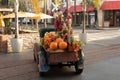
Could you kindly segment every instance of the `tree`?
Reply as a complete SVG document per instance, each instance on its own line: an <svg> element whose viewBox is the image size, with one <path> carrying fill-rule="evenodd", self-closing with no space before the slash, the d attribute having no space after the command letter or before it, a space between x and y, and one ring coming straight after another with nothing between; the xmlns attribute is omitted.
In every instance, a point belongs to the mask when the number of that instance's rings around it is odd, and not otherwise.
<svg viewBox="0 0 120 80"><path fill-rule="evenodd" d="M8 0L1 0L1 4L5 6L8 6Z"/></svg>
<svg viewBox="0 0 120 80"><path fill-rule="evenodd" d="M27 11L27 6L26 1L29 1L27 0L19 0L19 11ZM9 6L12 8L14 8L14 0L9 0Z"/></svg>
<svg viewBox="0 0 120 80"><path fill-rule="evenodd" d="M15 12L15 24L16 28L15 26L16 32L15 38L19 38L19 33L18 20L18 13L19 5L19 1L17 0L15 0L14 4Z"/></svg>
<svg viewBox="0 0 120 80"><path fill-rule="evenodd" d="M92 0L93 3L96 8L98 8L100 6L101 0Z"/></svg>
<svg viewBox="0 0 120 80"><path fill-rule="evenodd" d="M74 14L75 12L74 18L74 22L76 25L76 0L74 0Z"/></svg>
<svg viewBox="0 0 120 80"><path fill-rule="evenodd" d="M93 2L91 1L93 0L86 0L87 5L92 6L94 6Z"/></svg>
<svg viewBox="0 0 120 80"><path fill-rule="evenodd" d="M19 0L19 10L23 11L27 11L27 7L26 2L28 0Z"/></svg>
<svg viewBox="0 0 120 80"><path fill-rule="evenodd" d="M99 19L99 9L101 2L101 0L92 0L93 3L95 8L96 8L96 13L97 25L99 26L100 25L99 22L100 22Z"/></svg>

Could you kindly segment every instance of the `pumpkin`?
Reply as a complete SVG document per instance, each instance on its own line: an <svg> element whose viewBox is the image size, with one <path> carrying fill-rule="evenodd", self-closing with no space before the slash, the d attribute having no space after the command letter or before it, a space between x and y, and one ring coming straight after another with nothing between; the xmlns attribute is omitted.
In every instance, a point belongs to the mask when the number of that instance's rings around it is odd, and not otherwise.
<svg viewBox="0 0 120 80"><path fill-rule="evenodd" d="M51 42L49 48L50 46L50 50L56 50L58 47L57 42Z"/></svg>
<svg viewBox="0 0 120 80"><path fill-rule="evenodd" d="M57 38L55 42L57 42L58 46L60 42L63 42L63 39L61 38Z"/></svg>
<svg viewBox="0 0 120 80"><path fill-rule="evenodd" d="M59 43L59 48L63 50L65 50L67 47L67 42L63 42L65 41Z"/></svg>

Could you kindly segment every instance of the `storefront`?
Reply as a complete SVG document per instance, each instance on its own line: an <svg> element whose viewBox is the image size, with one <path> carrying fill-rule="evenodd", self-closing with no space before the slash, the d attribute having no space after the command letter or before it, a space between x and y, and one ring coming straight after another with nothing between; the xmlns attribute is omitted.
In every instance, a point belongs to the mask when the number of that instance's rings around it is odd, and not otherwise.
<svg viewBox="0 0 120 80"><path fill-rule="evenodd" d="M80 5L76 5L76 7L72 6L69 8L68 12L70 12L72 15L73 19L72 19L73 24L76 23L76 24L82 24L82 19L81 18L83 15L82 15L82 12L83 10L82 10L82 7ZM75 8L76 8L76 11L75 11ZM75 16L75 13L76 13L76 16ZM75 20L75 18L77 19ZM76 21L76 22L75 22Z"/></svg>
<svg viewBox="0 0 120 80"><path fill-rule="evenodd" d="M74 9L75 7L73 6L70 7L68 11L69 12L72 14L73 18L72 21L73 19L73 25L75 22L76 21L76 24L82 25L83 23L83 9L80 5L76 5L76 9L76 11ZM91 19L92 21L91 16L91 15L90 15L92 11L93 14L94 8L90 6L87 6L86 15L86 25L90 25L91 23ZM76 17L75 17L75 13L76 13ZM74 19L76 18L76 20ZM92 17L93 17L94 16L92 16Z"/></svg>
<svg viewBox="0 0 120 80"><path fill-rule="evenodd" d="M116 27L120 26L120 1L116 1L118 0L114 1L116 0L112 1L104 1L100 8L102 11L103 9L103 12L104 16L102 17L104 17L103 20L104 23L103 24L106 22L110 24L109 25L110 27L114 27L112 26ZM105 26L106 25L104 25L104 26Z"/></svg>

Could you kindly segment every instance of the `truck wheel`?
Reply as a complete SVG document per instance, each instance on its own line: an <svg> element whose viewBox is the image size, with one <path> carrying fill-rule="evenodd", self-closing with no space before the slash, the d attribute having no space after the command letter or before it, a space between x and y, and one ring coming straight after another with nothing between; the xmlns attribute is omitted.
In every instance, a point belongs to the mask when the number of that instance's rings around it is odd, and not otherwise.
<svg viewBox="0 0 120 80"><path fill-rule="evenodd" d="M38 54L36 58L36 63L39 64L39 59Z"/></svg>
<svg viewBox="0 0 120 80"><path fill-rule="evenodd" d="M83 68L79 68L78 64L76 62L75 65L76 74L81 74L83 72Z"/></svg>
<svg viewBox="0 0 120 80"><path fill-rule="evenodd" d="M36 62L36 58L34 53L33 55L34 59L34 62Z"/></svg>
<svg viewBox="0 0 120 80"><path fill-rule="evenodd" d="M39 72L40 77L43 77L45 75L44 72Z"/></svg>

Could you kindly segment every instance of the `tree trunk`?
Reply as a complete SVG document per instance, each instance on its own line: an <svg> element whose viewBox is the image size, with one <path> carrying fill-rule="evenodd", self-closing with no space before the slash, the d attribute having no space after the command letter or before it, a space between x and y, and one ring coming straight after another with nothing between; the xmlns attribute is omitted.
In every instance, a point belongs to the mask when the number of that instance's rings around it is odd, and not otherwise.
<svg viewBox="0 0 120 80"><path fill-rule="evenodd" d="M19 4L18 0L15 0L14 4L15 10L15 28L16 26L15 31L16 31L15 38L18 38L19 37L19 33L18 20L18 8Z"/></svg>
<svg viewBox="0 0 120 80"><path fill-rule="evenodd" d="M84 9L84 15L83 28L82 33L85 33L86 21L86 0L84 0L83 4L85 5L83 5Z"/></svg>
<svg viewBox="0 0 120 80"><path fill-rule="evenodd" d="M74 24L76 24L76 0L74 0L74 14L75 12L74 19Z"/></svg>
<svg viewBox="0 0 120 80"><path fill-rule="evenodd" d="M46 15L47 11L47 0L44 0L44 12ZM44 19L44 28L47 28L47 19Z"/></svg>

